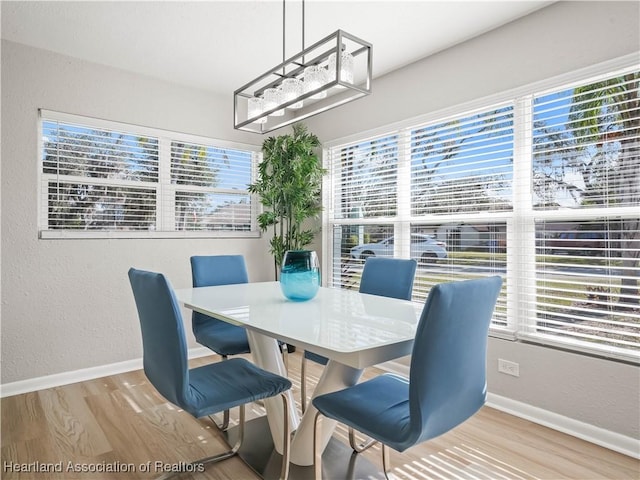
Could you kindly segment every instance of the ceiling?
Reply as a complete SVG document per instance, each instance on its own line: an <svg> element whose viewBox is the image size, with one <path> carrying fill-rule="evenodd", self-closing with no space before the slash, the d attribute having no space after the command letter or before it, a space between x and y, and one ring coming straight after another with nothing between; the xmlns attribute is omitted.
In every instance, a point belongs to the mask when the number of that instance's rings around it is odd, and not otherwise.
<svg viewBox="0 0 640 480"><path fill-rule="evenodd" d="M112 2L90 1L5 1L1 2L1 36L5 39L184 85L227 95L282 61L283 37L283 2L277 0L176 2L172 1ZM340 28L373 44L374 78L481 34L553 3L548 1L354 1L305 0L305 40L306 47ZM286 0L286 57L302 51L302 0Z"/></svg>

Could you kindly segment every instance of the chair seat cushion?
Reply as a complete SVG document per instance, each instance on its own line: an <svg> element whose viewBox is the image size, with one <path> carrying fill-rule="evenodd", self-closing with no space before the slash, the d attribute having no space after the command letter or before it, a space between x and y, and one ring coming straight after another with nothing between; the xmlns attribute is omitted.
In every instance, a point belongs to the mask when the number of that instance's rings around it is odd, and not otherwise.
<svg viewBox="0 0 640 480"><path fill-rule="evenodd" d="M277 395L291 388L291 383L288 379L261 369L241 357L222 361L189 370L189 389L187 402L180 406L194 416L199 417L216 413L247 403Z"/></svg>
<svg viewBox="0 0 640 480"><path fill-rule="evenodd" d="M407 379L391 374L384 374L370 380L339 391L319 396L313 399L313 405L324 415L351 427L381 442L398 451L403 451L413 444L408 438L410 414L409 403L409 383Z"/></svg>
<svg viewBox="0 0 640 480"><path fill-rule="evenodd" d="M318 354L309 351L305 351L304 354L305 358L314 362L322 365L326 365L327 364L329 359L328 358Z"/></svg>
<svg viewBox="0 0 640 480"><path fill-rule="evenodd" d="M228 356L246 353L250 352L246 330L244 328L215 319L208 320L194 325L194 335L197 342L219 354Z"/></svg>

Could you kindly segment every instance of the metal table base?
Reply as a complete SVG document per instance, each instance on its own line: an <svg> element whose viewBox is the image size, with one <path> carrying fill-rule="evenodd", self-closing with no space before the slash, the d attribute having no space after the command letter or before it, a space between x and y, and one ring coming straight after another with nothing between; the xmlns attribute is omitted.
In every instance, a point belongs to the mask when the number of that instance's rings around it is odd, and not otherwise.
<svg viewBox="0 0 640 480"><path fill-rule="evenodd" d="M261 478L265 480L278 480L281 467L281 455L275 451L266 416L246 421L244 442L238 454L243 461ZM354 455L351 447L332 437L323 454L323 476L325 480L368 480L385 478L381 468L377 467L362 455ZM289 480L314 480L314 466L301 466L290 464ZM237 436L237 427L233 427L225 433L228 443L233 444Z"/></svg>

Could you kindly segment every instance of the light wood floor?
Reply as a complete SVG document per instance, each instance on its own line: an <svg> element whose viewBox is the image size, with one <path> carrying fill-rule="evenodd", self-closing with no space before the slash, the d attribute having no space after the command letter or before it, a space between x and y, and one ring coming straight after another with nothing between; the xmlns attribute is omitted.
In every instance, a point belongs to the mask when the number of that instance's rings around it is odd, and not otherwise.
<svg viewBox="0 0 640 480"><path fill-rule="evenodd" d="M5 398L1 400L2 428L1 460L3 468L0 477L4 479L41 480L147 479L158 475L153 468L156 461L169 463L187 462L223 451L225 446L208 419L195 420L188 414L175 408L158 395L140 370L65 386ZM533 480L538 479L640 479L640 462L636 460L513 416L485 407L465 424L442 436L400 454L391 451L391 462L397 479L433 479ZM180 476L186 480L237 480L258 478L237 457L209 467L204 473ZM73 470L94 468L96 464L119 465L121 472L126 464L133 464L132 472L113 474L79 472ZM299 400L299 378L300 352L290 356L290 366L295 398ZM33 462L40 462L39 473L10 471L11 462L38 468ZM64 473L44 473L42 465L63 462ZM377 447L363 453L380 466L380 453ZM311 383L317 380L321 367L311 363L309 367ZM191 362L193 366L219 360L213 356ZM150 461L152 474L140 472L140 466ZM255 405L249 415L262 415L261 407ZM346 430L340 427L336 434L346 442ZM367 369L365 377L379 373L374 369Z"/></svg>

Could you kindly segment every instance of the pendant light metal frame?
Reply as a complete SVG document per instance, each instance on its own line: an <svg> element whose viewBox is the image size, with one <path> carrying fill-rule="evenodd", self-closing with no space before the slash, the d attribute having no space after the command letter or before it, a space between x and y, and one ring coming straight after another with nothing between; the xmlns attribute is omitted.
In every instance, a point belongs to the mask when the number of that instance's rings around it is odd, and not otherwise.
<svg viewBox="0 0 640 480"><path fill-rule="evenodd" d="M234 129L263 134L310 117L370 94L372 74L372 44L341 30L338 30L274 67L234 92ZM317 65L326 68L331 53L336 53L335 77L328 79L327 83L314 90L306 92L293 99L281 103L275 107L264 111L259 115L248 118L248 102L250 98L261 96L266 89L280 86L285 77L302 79L306 66ZM342 54L345 50L352 55L356 66L353 84L340 78ZM299 109L287 108L302 100L305 105ZM318 101L311 98L327 91L327 97ZM286 110L284 116L272 116L273 113L282 109ZM262 119L267 119L266 123L258 123Z"/></svg>

